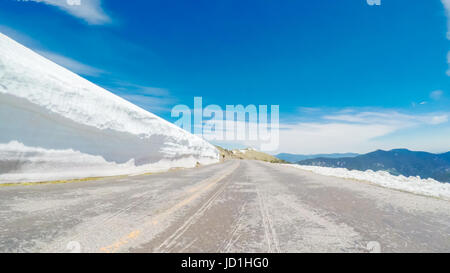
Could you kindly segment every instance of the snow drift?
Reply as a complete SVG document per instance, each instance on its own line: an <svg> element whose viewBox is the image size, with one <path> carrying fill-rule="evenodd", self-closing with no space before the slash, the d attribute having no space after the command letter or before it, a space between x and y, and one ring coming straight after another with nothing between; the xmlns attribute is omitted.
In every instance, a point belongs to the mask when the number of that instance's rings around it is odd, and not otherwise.
<svg viewBox="0 0 450 273"><path fill-rule="evenodd" d="M219 161L219 153L215 147L201 139L119 97L48 60L0 33L0 182L38 181L138 173L166 170L175 167L193 167L197 164L211 164Z"/></svg>
<svg viewBox="0 0 450 273"><path fill-rule="evenodd" d="M342 178L359 180L373 183L385 187L393 189L400 190L423 195L435 197L439 197L445 199L450 200L450 183L442 183L430 178L426 179L422 179L419 177L414 177L396 176L384 171L376 171L368 170L366 171L350 170L343 168L336 168L312 166L290 164L285 165L290 166L303 170L310 171L317 174Z"/></svg>

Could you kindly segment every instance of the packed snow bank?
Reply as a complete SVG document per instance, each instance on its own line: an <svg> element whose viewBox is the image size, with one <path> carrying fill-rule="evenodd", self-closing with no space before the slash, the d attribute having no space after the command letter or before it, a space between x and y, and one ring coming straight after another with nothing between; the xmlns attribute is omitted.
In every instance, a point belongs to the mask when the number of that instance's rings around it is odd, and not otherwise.
<svg viewBox="0 0 450 273"><path fill-rule="evenodd" d="M412 193L441 198L450 200L450 183L442 183L432 179L422 179L419 177L394 176L384 171L379 171L375 172L371 170L364 171L350 170L343 168L335 168L289 164L285 165L293 167L303 170L310 171L317 174L342 178L366 181L388 188L410 192Z"/></svg>
<svg viewBox="0 0 450 273"><path fill-rule="evenodd" d="M16 141L13 141L7 144L0 144L0 158L5 158L14 159L21 158L21 160L9 160L8 164L10 167L20 163L22 171L18 172L4 173L0 175L1 183L25 181L51 181L67 179L72 179L92 177L98 177L113 176L135 174L143 174L149 172L160 172L165 171L172 167L188 168L193 167L193 162L199 162L192 156L180 159L175 162L168 159L163 159L155 163L141 165L137 166L133 158L124 164L119 164L112 162L107 162L103 157L81 153L72 149L60 150L45 149L34 147L28 147ZM210 161L205 163L213 163L216 161ZM4 160L1 164L5 164Z"/></svg>
<svg viewBox="0 0 450 273"><path fill-rule="evenodd" d="M0 182L37 181L123 174L158 171L175 167L193 167L198 163L204 165L219 162L219 153L215 147L203 140L111 93L37 54L0 33Z"/></svg>

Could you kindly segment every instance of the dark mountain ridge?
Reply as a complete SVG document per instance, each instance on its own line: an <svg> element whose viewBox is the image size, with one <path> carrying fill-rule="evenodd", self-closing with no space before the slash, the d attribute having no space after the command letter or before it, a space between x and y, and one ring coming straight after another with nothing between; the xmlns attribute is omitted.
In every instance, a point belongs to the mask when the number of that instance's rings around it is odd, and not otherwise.
<svg viewBox="0 0 450 273"><path fill-rule="evenodd" d="M387 171L393 175L416 176L423 178L432 178L441 182L450 182L450 152L439 154L434 154L426 152L412 151L405 149L396 149L389 151L379 150L366 154L350 158L318 158L299 161L297 164L314 166L346 168L350 170L359 170L363 171L367 170L380 171L380 170Z"/></svg>
<svg viewBox="0 0 450 273"><path fill-rule="evenodd" d="M281 153L277 155L276 156L276 157L282 160L283 160L294 163L295 162L308 159L323 158L341 158L354 157L359 155L360 154L352 153L343 153L323 154L317 154L309 155L297 154Z"/></svg>

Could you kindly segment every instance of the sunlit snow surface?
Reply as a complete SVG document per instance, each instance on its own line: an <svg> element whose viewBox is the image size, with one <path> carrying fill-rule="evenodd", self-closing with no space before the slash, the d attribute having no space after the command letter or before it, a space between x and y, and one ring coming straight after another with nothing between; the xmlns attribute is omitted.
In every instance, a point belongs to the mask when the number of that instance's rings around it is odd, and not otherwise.
<svg viewBox="0 0 450 273"><path fill-rule="evenodd" d="M207 164L218 162L219 155L216 148L202 139L189 133L117 96L37 54L0 33L0 182L37 181L123 174L128 174L166 170L175 167L194 167L196 163Z"/></svg>
<svg viewBox="0 0 450 273"><path fill-rule="evenodd" d="M423 195L442 198L445 199L450 200L450 183L442 183L432 179L422 179L419 177L394 176L384 171L376 171L368 170L366 171L350 170L343 168L335 168L289 164L285 165L322 175L370 182L384 187L413 193Z"/></svg>

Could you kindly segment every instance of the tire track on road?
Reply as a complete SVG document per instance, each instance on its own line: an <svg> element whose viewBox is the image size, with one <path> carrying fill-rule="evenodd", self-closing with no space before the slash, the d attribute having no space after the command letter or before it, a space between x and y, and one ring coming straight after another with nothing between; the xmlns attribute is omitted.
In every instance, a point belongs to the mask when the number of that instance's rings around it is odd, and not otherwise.
<svg viewBox="0 0 450 273"><path fill-rule="evenodd" d="M224 191L229 183L225 183L191 216L185 221L183 225L179 228L168 238L157 248L154 250L157 252L171 252L176 246L177 240L195 223L199 220L206 211L210 208L212 204Z"/></svg>
<svg viewBox="0 0 450 273"><path fill-rule="evenodd" d="M198 199L200 196L218 183L226 178L230 175L241 165L239 161L227 169L222 173L218 175L208 178L198 183L202 186L197 189L187 198L176 204L170 208L163 212L153 217L149 220L143 224L142 228L133 231L127 235L123 237L116 242L108 246L100 248L100 252L113 253L118 251L124 246L135 240L139 235L143 233L147 227L154 226L159 224L170 216L177 211L193 202L193 201ZM221 193L226 185L223 185L210 199L218 196L218 193ZM208 200L206 204L203 205L201 209L206 210L212 202L212 201ZM159 246L164 246L164 243ZM181 228L177 229L181 231Z"/></svg>
<svg viewBox="0 0 450 273"><path fill-rule="evenodd" d="M266 205L266 201L265 198L259 189L256 186L256 191L259 203L260 211L264 228L265 235L268 247L268 252L271 253L275 252L279 253L281 252L279 246L278 240L276 232L274 228L273 221L271 216Z"/></svg>
<svg viewBox="0 0 450 273"><path fill-rule="evenodd" d="M243 214L245 210L247 203L244 203L241 208L239 212L239 215L234 228L231 234L230 238L228 242L219 252L222 253L229 253L231 248L239 239L241 235L242 234L238 234L239 229L240 229L243 217ZM235 237L236 235L236 238L233 237Z"/></svg>

